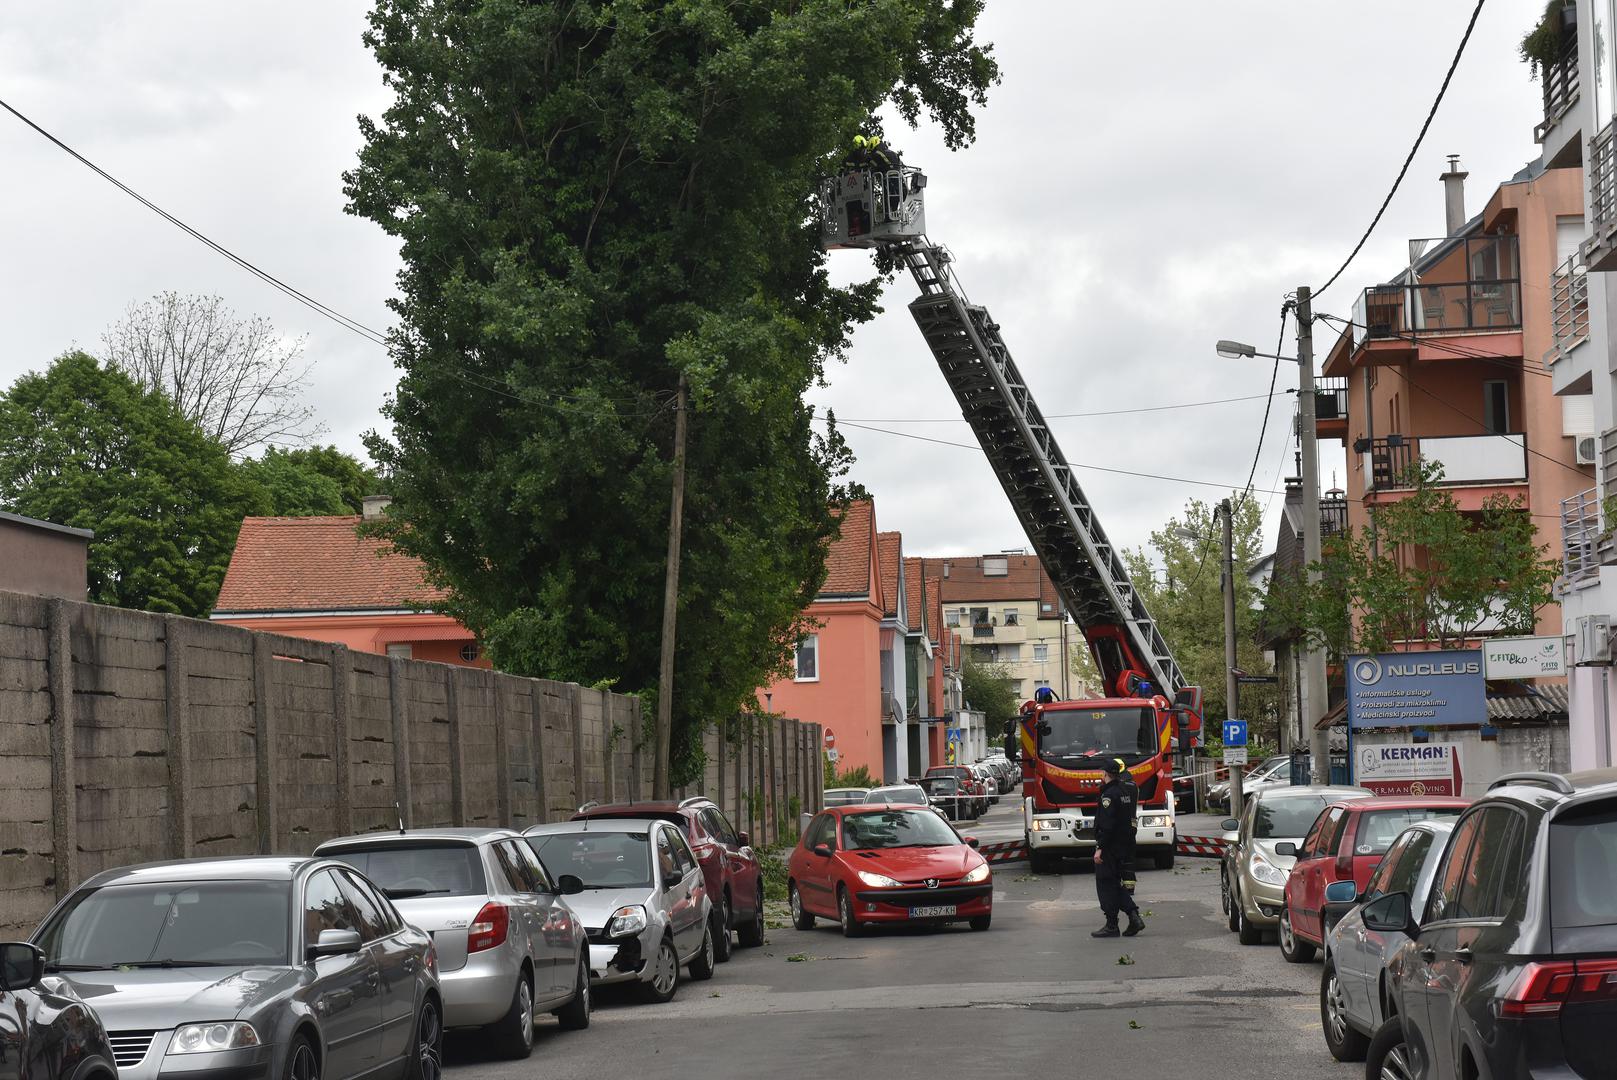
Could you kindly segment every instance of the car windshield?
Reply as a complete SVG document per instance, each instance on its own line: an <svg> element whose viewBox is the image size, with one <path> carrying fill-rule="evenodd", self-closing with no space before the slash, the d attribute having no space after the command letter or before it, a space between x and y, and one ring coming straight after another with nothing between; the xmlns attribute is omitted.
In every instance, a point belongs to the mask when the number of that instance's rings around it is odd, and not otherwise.
<svg viewBox="0 0 1617 1080"><path fill-rule="evenodd" d="M526 838L551 876L572 875L580 879L586 889L650 888L652 884L649 837L643 832L599 831L579 831L532 835Z"/></svg>
<svg viewBox="0 0 1617 1080"><path fill-rule="evenodd" d="M91 970L130 967L247 966L278 966L288 964L290 923L290 882L258 880L112 885L77 893L51 921L37 940L52 965L62 968Z"/></svg>
<svg viewBox="0 0 1617 1080"><path fill-rule="evenodd" d="M455 896L484 894L487 889L477 849L473 845L423 842L419 844L392 843L368 849L343 849L320 853L355 867L396 901L425 896Z"/></svg>
<svg viewBox="0 0 1617 1080"><path fill-rule="evenodd" d="M862 802L866 795L866 789L841 789L825 791L823 803L826 806L835 806L855 804Z"/></svg>
<svg viewBox="0 0 1617 1080"><path fill-rule="evenodd" d="M1441 807L1437 808L1409 808L1367 811L1362 814L1352 853L1359 855L1384 855L1396 838L1407 826L1423 821L1455 818L1462 812L1462 807Z"/></svg>
<svg viewBox="0 0 1617 1080"><path fill-rule="evenodd" d="M865 850L916 847L954 846L961 842L952 829L932 810L883 810L846 814L842 818L843 848L847 850Z"/></svg>
<svg viewBox="0 0 1617 1080"><path fill-rule="evenodd" d="M953 777L927 777L920 782L925 790L935 794L954 794L958 789L958 780Z"/></svg>
<svg viewBox="0 0 1617 1080"><path fill-rule="evenodd" d="M1264 799L1259 801L1254 811L1253 837L1257 839L1295 839L1305 837L1327 799L1321 795L1278 799Z"/></svg>
<svg viewBox="0 0 1617 1080"><path fill-rule="evenodd" d="M1553 818L1550 830L1550 892L1553 925L1559 929L1617 925L1617 807L1609 801Z"/></svg>
<svg viewBox="0 0 1617 1080"><path fill-rule="evenodd" d="M1140 756L1154 753L1159 745L1154 710L1149 707L1127 706L1098 709L1076 709L1045 712L1043 718L1050 731L1047 735L1040 731L1039 755L1047 760L1068 762L1114 755Z"/></svg>
<svg viewBox="0 0 1617 1080"><path fill-rule="evenodd" d="M868 804L925 804L927 800L926 792L918 786L897 786L887 788L873 789L863 801Z"/></svg>

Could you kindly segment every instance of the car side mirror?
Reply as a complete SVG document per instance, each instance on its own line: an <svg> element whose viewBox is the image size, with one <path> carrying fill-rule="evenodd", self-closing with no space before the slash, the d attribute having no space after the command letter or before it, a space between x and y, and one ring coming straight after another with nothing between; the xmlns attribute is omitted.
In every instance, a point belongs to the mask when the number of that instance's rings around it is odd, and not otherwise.
<svg viewBox="0 0 1617 1080"><path fill-rule="evenodd" d="M320 932L316 942L307 947L307 959L313 961L325 957L357 953L363 942L358 931L345 929L327 929Z"/></svg>
<svg viewBox="0 0 1617 1080"><path fill-rule="evenodd" d="M1233 817L1224 819L1220 824L1221 830L1225 832L1235 832L1239 830L1239 821Z"/></svg>
<svg viewBox="0 0 1617 1080"><path fill-rule="evenodd" d="M828 845L822 843L814 845L810 851L817 856L828 858L831 856L832 852Z"/></svg>
<svg viewBox="0 0 1617 1080"><path fill-rule="evenodd" d="M29 942L9 942L0 945L0 990L10 991L23 990L37 985L43 975L46 961L42 951Z"/></svg>
<svg viewBox="0 0 1617 1080"><path fill-rule="evenodd" d="M1348 880L1334 881L1327 885L1325 891L1325 902L1329 904L1352 904L1358 900L1358 890L1355 882Z"/></svg>
<svg viewBox="0 0 1617 1080"><path fill-rule="evenodd" d="M1275 854L1282 856L1295 857L1299 854L1297 846L1294 842L1288 841L1281 841L1275 845Z"/></svg>
<svg viewBox="0 0 1617 1080"><path fill-rule="evenodd" d="M750 837L748 831L737 831L737 837L738 845L742 847L750 846Z"/></svg>
<svg viewBox="0 0 1617 1080"><path fill-rule="evenodd" d="M1364 926L1368 929L1380 932L1396 932L1414 938L1420 931L1412 916L1410 895L1406 892L1398 892L1379 897L1365 906L1361 915Z"/></svg>
<svg viewBox="0 0 1617 1080"><path fill-rule="evenodd" d="M978 849L980 846L980 842L978 838L974 836L963 837L964 842L973 849Z"/></svg>
<svg viewBox="0 0 1617 1080"><path fill-rule="evenodd" d="M581 879L575 875L565 874L559 876L556 882L559 895L575 895L584 892L584 885Z"/></svg>

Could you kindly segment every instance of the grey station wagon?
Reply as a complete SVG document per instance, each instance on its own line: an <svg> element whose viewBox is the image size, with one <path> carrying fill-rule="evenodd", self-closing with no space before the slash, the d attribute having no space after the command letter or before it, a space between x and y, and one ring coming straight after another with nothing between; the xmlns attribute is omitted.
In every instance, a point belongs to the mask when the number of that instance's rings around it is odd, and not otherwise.
<svg viewBox="0 0 1617 1080"><path fill-rule="evenodd" d="M120 1080L206 1075L243 1080L344 1080L369 1074L407 1080L439 1080L443 1029L435 956L429 936L405 923L390 901L348 865L318 858L246 857L148 864L103 872L83 883L54 907L32 939L47 957L47 970L93 1006L107 1028Z"/></svg>

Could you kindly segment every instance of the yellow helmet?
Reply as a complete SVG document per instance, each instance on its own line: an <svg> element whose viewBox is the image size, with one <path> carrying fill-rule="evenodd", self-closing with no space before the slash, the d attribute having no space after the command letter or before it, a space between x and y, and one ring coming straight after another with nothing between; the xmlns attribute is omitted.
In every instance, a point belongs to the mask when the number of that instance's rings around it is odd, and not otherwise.
<svg viewBox="0 0 1617 1080"><path fill-rule="evenodd" d="M858 134L853 138L854 146L862 148L868 146L874 146L875 140L862 134Z"/></svg>

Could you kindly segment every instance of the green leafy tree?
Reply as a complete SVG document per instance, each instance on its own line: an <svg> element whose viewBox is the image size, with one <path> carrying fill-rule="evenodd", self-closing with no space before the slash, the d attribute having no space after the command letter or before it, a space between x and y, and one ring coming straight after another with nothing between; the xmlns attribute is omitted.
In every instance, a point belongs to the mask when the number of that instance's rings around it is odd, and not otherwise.
<svg viewBox="0 0 1617 1080"><path fill-rule="evenodd" d="M379 120L362 117L360 165L345 177L350 212L373 219L400 242L403 258L392 343L402 379L387 412L393 435L367 443L392 480L395 501L383 529L453 594L452 607L508 670L656 693L676 385L689 383L689 442L674 709L674 777L693 775L701 759L696 731L712 717L731 714L785 664L820 584L848 453L835 432L816 438L802 395L846 349L851 327L875 316L879 277L843 289L830 284L811 205L817 181L885 103L911 124L927 113L956 147L973 137L972 109L998 75L989 51L972 39L982 0L454 0L379 0L365 36L396 99Z"/></svg>
<svg viewBox="0 0 1617 1080"><path fill-rule="evenodd" d="M269 448L261 458L251 458L240 463L245 475L265 490L271 514L283 516L333 515L361 513L363 497L382 493L383 484L379 476L356 459L332 446L289 449Z"/></svg>
<svg viewBox="0 0 1617 1080"><path fill-rule="evenodd" d="M1409 495L1376 509L1372 528L1334 539L1323 549L1317 582L1296 574L1274 583L1269 604L1271 622L1290 627L1337 660L1350 653L1388 651L1416 643L1454 649L1474 640L1483 626L1495 621L1504 633L1532 634L1538 610L1551 601L1558 565L1537 542L1535 527L1519 498L1491 495L1476 514L1462 511L1442 483L1441 466L1422 462L1403 474Z"/></svg>
<svg viewBox="0 0 1617 1080"><path fill-rule="evenodd" d="M986 729L994 739L1001 739L1008 732L1010 723L1016 718L1021 703L1016 690L1016 681L1004 666L973 659L970 647L966 647L961 671L962 687L962 698L968 708L984 713Z"/></svg>
<svg viewBox="0 0 1617 1080"><path fill-rule="evenodd" d="M1227 714L1224 612L1221 578L1222 524L1216 517L1216 504L1191 499L1182 513L1151 534L1151 552L1134 548L1123 555L1131 578L1167 641L1188 682L1204 689L1204 720L1214 729ZM1245 571L1264 556L1261 505L1232 492L1231 505L1238 505L1232 526L1236 606L1237 666L1254 675L1269 671L1258 642L1260 592ZM1278 706L1278 693L1272 686L1242 686L1239 712L1254 725L1272 722Z"/></svg>
<svg viewBox="0 0 1617 1080"><path fill-rule="evenodd" d="M184 417L164 394L142 389L128 376L79 351L60 356L45 372L23 375L0 400L0 506L17 513L96 532L88 552L89 598L98 603L195 616L206 615L215 600L244 514L263 511L262 492L233 465L225 448Z"/></svg>

